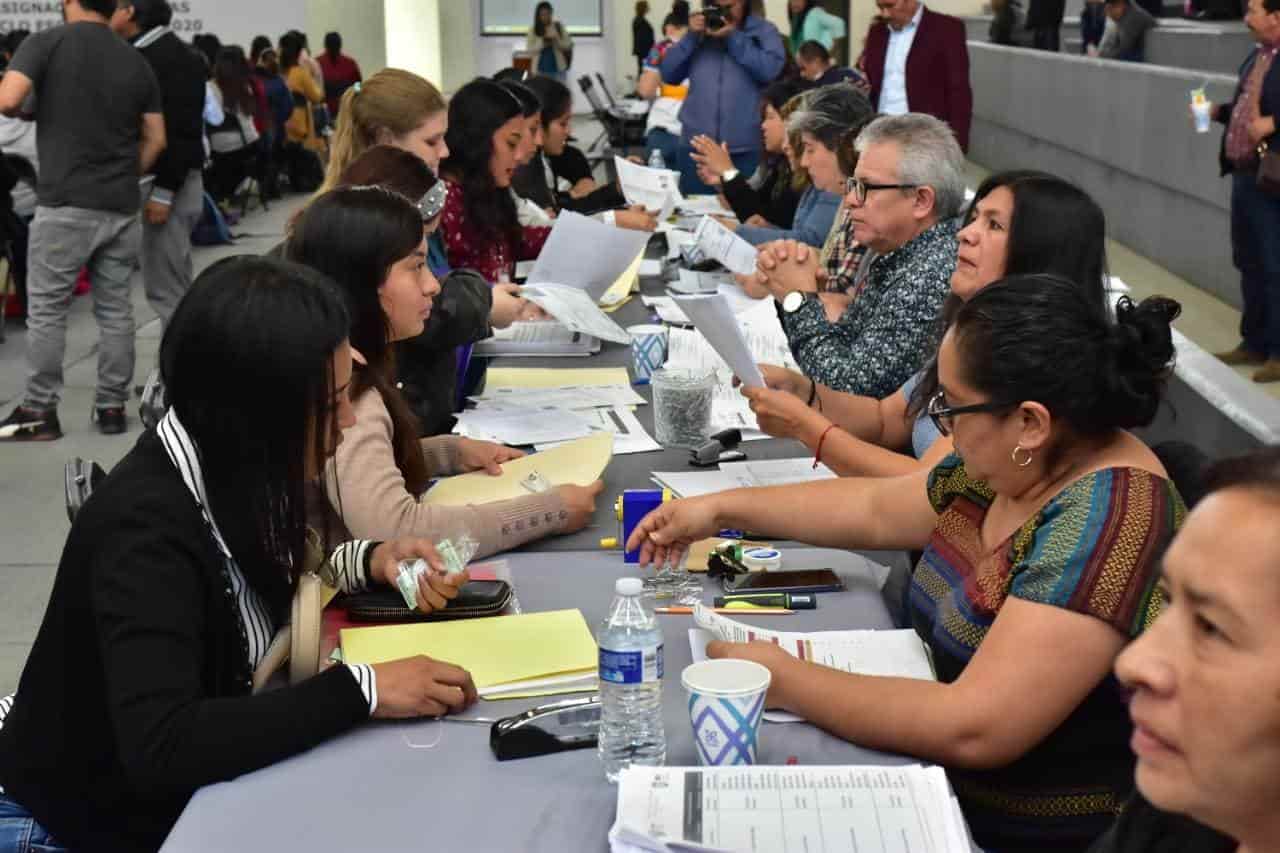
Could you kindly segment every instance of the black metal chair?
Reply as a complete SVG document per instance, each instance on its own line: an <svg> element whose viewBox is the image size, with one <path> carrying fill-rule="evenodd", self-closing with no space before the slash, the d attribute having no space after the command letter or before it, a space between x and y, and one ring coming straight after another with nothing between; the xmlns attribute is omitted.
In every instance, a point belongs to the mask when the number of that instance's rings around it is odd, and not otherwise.
<svg viewBox="0 0 1280 853"><path fill-rule="evenodd" d="M589 75L583 75L578 80L579 87L591 106L593 115L602 127L601 133L584 152L592 164L611 158L615 153L625 157L632 147L643 147L645 121L642 117L637 120L620 115L606 106L595 89L595 85ZM596 154L596 149L605 141L605 146Z"/></svg>

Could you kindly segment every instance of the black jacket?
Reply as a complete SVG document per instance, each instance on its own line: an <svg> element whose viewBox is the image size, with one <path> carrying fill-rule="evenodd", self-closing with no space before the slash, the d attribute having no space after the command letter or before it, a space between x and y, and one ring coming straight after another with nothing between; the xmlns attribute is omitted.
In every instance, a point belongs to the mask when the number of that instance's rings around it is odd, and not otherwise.
<svg viewBox="0 0 1280 853"><path fill-rule="evenodd" d="M587 215L628 206L625 197L617 185L613 183L605 184L582 198L574 198L566 192L554 192L546 183L544 162L550 162L553 173L558 179L562 178L572 185L584 177L591 177L592 173L584 155L576 148L566 147L565 152L557 157L549 157L540 150L530 162L518 168L512 178L512 186L518 195L534 202L539 206L557 211L569 210Z"/></svg>
<svg viewBox="0 0 1280 853"><path fill-rule="evenodd" d="M94 492L76 518L66 542L44 619L20 681L14 706L0 733L0 785L61 843L75 850L157 850L194 792L203 785L228 780L295 755L358 724L368 716L368 704L348 668L335 667L297 686L250 696L251 676L227 570L193 499L154 432L148 431Z"/></svg>
<svg viewBox="0 0 1280 853"><path fill-rule="evenodd" d="M739 221L744 222L753 215L759 214L772 225L785 229L792 227L802 191L790 186L791 174L784 158L777 158L778 165L768 172L764 182L758 190L752 188L748 181L748 176L740 173L731 181L722 184L722 191ZM777 184L785 181L783 187Z"/></svg>
<svg viewBox="0 0 1280 853"><path fill-rule="evenodd" d="M489 316L492 306L492 292L487 282L476 273L464 269L452 271L444 278L423 332L419 336L396 344L397 373L403 394L420 421L421 435L430 436L449 433L454 425L453 413L456 409L457 379L457 348L490 336Z"/></svg>
<svg viewBox="0 0 1280 853"><path fill-rule="evenodd" d="M168 32L139 50L152 67L161 87L163 111L167 145L155 163L156 187L173 193L179 189L190 171L202 169L204 159L203 136L204 132L203 111L206 77L204 65L193 49L172 32ZM147 39L146 32L133 41Z"/></svg>
<svg viewBox="0 0 1280 853"><path fill-rule="evenodd" d="M1273 61L1263 82L1259 106L1261 116L1274 116L1280 125L1280 57ZM1230 103L1219 105L1213 119L1229 127L1232 112L1243 91L1244 86L1260 52L1256 48L1243 63L1239 72L1239 81ZM1226 132L1224 131L1220 147L1220 174L1225 175L1234 171L1234 166L1226 156ZM1270 149L1280 151L1280 131L1266 140Z"/></svg>
<svg viewBox="0 0 1280 853"><path fill-rule="evenodd" d="M1229 838L1184 816L1157 810L1138 793L1122 809L1114 824L1089 848L1088 853L1233 853L1239 845Z"/></svg>
<svg viewBox="0 0 1280 853"><path fill-rule="evenodd" d="M633 46L632 55L641 59L645 58L653 47L655 40L655 33L653 28L646 18L637 15L633 20Z"/></svg>

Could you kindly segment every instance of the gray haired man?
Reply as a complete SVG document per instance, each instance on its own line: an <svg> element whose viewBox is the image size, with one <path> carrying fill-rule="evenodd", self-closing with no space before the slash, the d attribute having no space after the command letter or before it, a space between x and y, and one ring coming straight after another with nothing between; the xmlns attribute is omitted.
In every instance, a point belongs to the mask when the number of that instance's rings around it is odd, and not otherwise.
<svg viewBox="0 0 1280 853"><path fill-rule="evenodd" d="M816 254L785 242L761 248L759 277L780 305L780 318L796 360L807 377L836 390L878 398L886 397L917 372L936 345L937 321L956 264L958 216L964 200L963 155L951 127L938 119L921 113L879 117L862 130L855 144L859 155L854 174L848 178L845 203L853 239L869 251L845 278L826 285L842 291L848 303L836 320L830 320L819 294Z"/></svg>

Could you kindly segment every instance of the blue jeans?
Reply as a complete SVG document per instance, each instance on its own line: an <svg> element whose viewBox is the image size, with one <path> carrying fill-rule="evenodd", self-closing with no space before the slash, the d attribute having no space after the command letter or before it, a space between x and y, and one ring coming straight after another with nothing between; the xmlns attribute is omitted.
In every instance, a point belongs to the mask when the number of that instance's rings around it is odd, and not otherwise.
<svg viewBox="0 0 1280 853"><path fill-rule="evenodd" d="M1231 233L1234 265L1240 270L1243 308L1240 329L1243 344L1251 353L1280 359L1280 198L1269 195L1257 188L1255 172L1233 173L1231 208Z"/></svg>
<svg viewBox="0 0 1280 853"><path fill-rule="evenodd" d="M15 801L0 792L0 853L66 853L66 848L57 843L43 827L37 823L28 811Z"/></svg>
<svg viewBox="0 0 1280 853"><path fill-rule="evenodd" d="M695 165L691 157L691 147L688 141L682 138L677 149L676 168L681 173L680 189L683 194L692 195L715 194L717 190L705 184L698 178ZM749 177L754 174L760 163L760 153L757 149L753 151L730 153L734 165L742 175Z"/></svg>

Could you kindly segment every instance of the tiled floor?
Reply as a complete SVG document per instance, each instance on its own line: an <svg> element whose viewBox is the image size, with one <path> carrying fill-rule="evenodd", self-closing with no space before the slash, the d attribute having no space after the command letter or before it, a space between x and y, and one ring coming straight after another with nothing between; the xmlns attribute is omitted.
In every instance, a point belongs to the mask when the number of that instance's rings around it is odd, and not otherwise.
<svg viewBox="0 0 1280 853"><path fill-rule="evenodd" d="M0 697L13 691L41 620L68 525L63 501L62 466L72 456L96 459L108 469L127 452L139 435L136 420L124 436L104 437L87 422L95 377L96 331L87 295L73 304L68 335L66 390L59 410L66 437L60 441L41 445L0 445ZM1156 292L1181 300L1184 310L1178 328L1211 352L1235 346L1238 312L1116 243L1108 244L1112 273L1126 280L1136 299ZM230 254L265 252L281 239L286 221L303 202L300 197L273 205L271 211L254 213L233 231L242 236L234 246L196 249L197 271ZM23 330L11 326L7 341L0 343L0 412L6 413L22 392L25 375ZM153 366L159 342L159 326L140 292L135 294L135 315L139 323L137 375L139 382ZM985 175L980 168L972 167L970 177L973 186ZM1267 389L1280 398L1280 383ZM595 135L582 131L588 140Z"/></svg>

